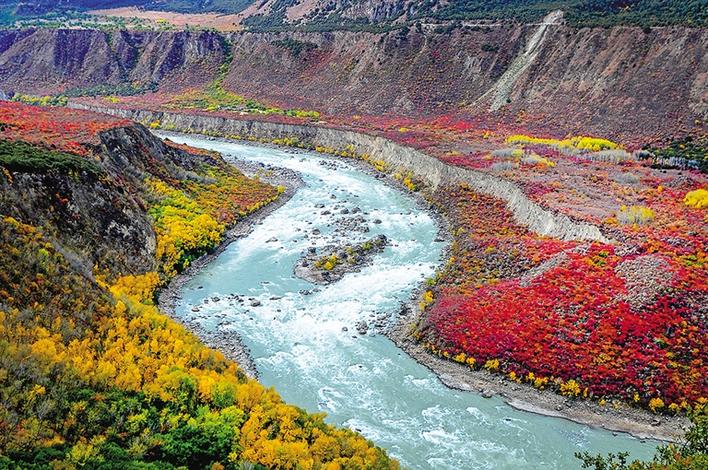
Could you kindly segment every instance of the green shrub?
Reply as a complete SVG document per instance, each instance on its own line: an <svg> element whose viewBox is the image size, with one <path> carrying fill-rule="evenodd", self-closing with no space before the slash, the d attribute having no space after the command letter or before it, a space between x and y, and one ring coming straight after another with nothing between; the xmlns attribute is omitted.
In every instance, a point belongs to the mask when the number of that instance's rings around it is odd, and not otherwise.
<svg viewBox="0 0 708 470"><path fill-rule="evenodd" d="M305 42L289 38L277 40L271 42L271 44L277 47L289 50L292 55L297 57L303 52L308 52L319 47L315 44L310 42Z"/></svg>
<svg viewBox="0 0 708 470"><path fill-rule="evenodd" d="M56 170L64 173L73 172L85 172L97 176L102 173L101 168L95 163L83 157L67 153L50 150L23 142L0 140L0 165L10 170L34 173L43 173Z"/></svg>
<svg viewBox="0 0 708 470"><path fill-rule="evenodd" d="M647 160L651 160L653 166L661 168L688 168L697 169L704 173L708 173L708 137L704 136L692 136L690 135L683 138L673 140L665 146L660 148L648 148L643 151L637 153L639 159Z"/></svg>
<svg viewBox="0 0 708 470"><path fill-rule="evenodd" d="M648 462L636 461L628 461L629 453L610 454L606 456L599 455L593 456L588 453L575 453L576 457L582 461L582 468L597 470L702 470L708 468L708 416L704 411L692 417L693 427L686 433L683 444L668 444L659 447L652 461Z"/></svg>

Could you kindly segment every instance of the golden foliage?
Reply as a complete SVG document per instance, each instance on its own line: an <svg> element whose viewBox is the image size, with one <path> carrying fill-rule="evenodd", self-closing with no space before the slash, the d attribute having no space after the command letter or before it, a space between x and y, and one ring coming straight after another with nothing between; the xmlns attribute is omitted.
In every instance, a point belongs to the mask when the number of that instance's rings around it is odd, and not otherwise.
<svg viewBox="0 0 708 470"><path fill-rule="evenodd" d="M0 434L0 452L13 452L50 445L62 445L66 465L89 466L102 460L106 446L115 444L117 425L136 453L141 458L158 455L167 461L186 466L193 452L204 451L213 464L249 461L271 468L399 468L384 453L353 432L325 425L322 415L311 415L282 401L276 392L246 377L235 363L203 345L196 337L158 311L151 303L159 278L156 273L122 277L107 289L74 273L62 255L54 250L39 230L8 218L0 219L0 242L5 248L0 255L3 285L19 286L15 296L4 290L0 295L4 306L0 307L0 375L10 408L21 411L28 418L14 424L14 432ZM113 390L120 391L115 406L135 409L119 422L88 426L105 401L117 399ZM0 426L12 425L7 409L0 411ZM47 407L62 408L63 421L44 411ZM33 377L31 381L3 381L7 377L17 377L18 373ZM42 280L47 280L45 291L32 287ZM42 267L37 261L38 250L44 250ZM59 297L63 308L53 307ZM208 441L199 441L201 435L209 436ZM207 451L204 442L212 443Z"/></svg>
<svg viewBox="0 0 708 470"><path fill-rule="evenodd" d="M149 211L152 218L157 236L157 246L156 255L166 276L170 277L183 270L198 256L212 249L219 244L227 225L275 200L282 191L256 179L248 178L239 173L228 173L217 170L208 170L205 175L207 182L188 181L183 183L184 189L173 186L161 180L153 179L147 182L154 199Z"/></svg>
<svg viewBox="0 0 708 470"><path fill-rule="evenodd" d="M708 208L708 190L701 188L687 193L684 198L684 202L686 206L699 209L704 209Z"/></svg>
<svg viewBox="0 0 708 470"><path fill-rule="evenodd" d="M617 143L605 139L583 136L578 136L560 140L561 139L540 138L524 135L512 135L506 139L506 142L512 144L529 144L544 145L559 148L565 148L590 151L595 152L603 150L609 150L616 149L620 147Z"/></svg>
<svg viewBox="0 0 708 470"><path fill-rule="evenodd" d="M655 214L651 208L643 206L629 206L622 205L616 213L616 217L619 223L627 225L630 224L644 225L648 224L654 220Z"/></svg>

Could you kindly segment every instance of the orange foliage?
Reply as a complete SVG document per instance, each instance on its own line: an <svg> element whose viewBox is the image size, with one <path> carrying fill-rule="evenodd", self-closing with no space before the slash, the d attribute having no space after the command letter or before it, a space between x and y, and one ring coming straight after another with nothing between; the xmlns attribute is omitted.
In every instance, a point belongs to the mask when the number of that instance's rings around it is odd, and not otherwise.
<svg viewBox="0 0 708 470"><path fill-rule="evenodd" d="M69 110L62 108L31 106L20 103L0 101L0 137L10 140L21 140L48 148L81 155L88 155L91 151L91 147L100 144L99 134L108 129L130 125L131 121L81 110Z"/></svg>

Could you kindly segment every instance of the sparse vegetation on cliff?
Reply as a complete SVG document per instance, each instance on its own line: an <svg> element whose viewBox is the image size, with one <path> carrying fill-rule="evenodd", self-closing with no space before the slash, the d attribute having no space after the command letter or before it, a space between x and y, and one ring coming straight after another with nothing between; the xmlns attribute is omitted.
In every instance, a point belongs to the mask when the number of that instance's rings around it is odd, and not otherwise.
<svg viewBox="0 0 708 470"><path fill-rule="evenodd" d="M167 107L173 109L195 109L209 111L228 111L267 115L282 115L308 119L319 119L320 113L316 111L297 109L282 109L264 104L232 92L224 88L224 80L229 69L230 64L233 58L230 52L230 46L224 42L224 47L228 49L225 62L221 66L216 78L203 89L190 89L169 99ZM293 43L287 43L288 48L295 47L298 55L301 49Z"/></svg>
<svg viewBox="0 0 708 470"><path fill-rule="evenodd" d="M316 49L317 45L313 43L301 41L289 38L284 39L276 40L270 43L277 47L283 48L289 50L295 57L300 56L301 53L310 51Z"/></svg>

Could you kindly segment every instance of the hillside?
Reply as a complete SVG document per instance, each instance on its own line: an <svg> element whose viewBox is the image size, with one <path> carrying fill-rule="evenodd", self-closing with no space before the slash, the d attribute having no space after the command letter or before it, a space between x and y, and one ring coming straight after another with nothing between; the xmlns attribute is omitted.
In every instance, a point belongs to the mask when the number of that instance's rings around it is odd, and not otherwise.
<svg viewBox="0 0 708 470"><path fill-rule="evenodd" d="M443 118L466 121L493 129L501 126L562 136L568 133L590 133L644 144L700 130L708 112L708 95L706 84L708 34L704 28L658 28L646 33L639 28L585 29L577 30L563 26L506 26L462 29L448 33L429 30L381 33L237 33L225 35L211 32L105 32L81 30L0 30L0 92L39 95L102 96L128 104L207 109L211 111L249 109L261 115L267 108L312 110L349 125L385 119L392 125L409 119L421 124Z"/></svg>
<svg viewBox="0 0 708 470"><path fill-rule="evenodd" d="M251 462L285 468L397 468L384 452L354 433L324 425L323 418L284 404L276 393L245 377L236 364L208 348L154 308L154 293L201 254L215 250L232 224L280 197L283 190L237 172L216 154L157 140L148 129L189 133L303 149L357 161L378 178L414 195L439 219L449 246L436 271L421 283L389 334L397 345L439 374L445 384L486 396L499 395L515 406L636 435L678 439L692 413L703 434L708 401L708 255L708 33L705 1L628 0L415 1L407 0L119 1L66 0L56 7L44 2L3 3L11 21L22 15L39 20L0 30L0 99L0 137L0 240L8 249L0 251L0 356L0 399L9 404L0 419L0 449L19 462L63 460L76 465L114 459L168 466ZM326 209L318 199L309 210L330 222L353 208ZM269 236L255 242L282 250L284 236ZM352 324L335 330L361 345ZM279 292L257 301L261 311L270 312L265 299L281 300ZM318 198L340 202L329 190ZM297 295L308 297L321 291L301 289ZM303 240L318 240L309 226ZM269 329L276 317L260 318Z"/></svg>
<svg viewBox="0 0 708 470"><path fill-rule="evenodd" d="M417 22L492 21L538 22L551 11L559 9L566 13L567 22L574 27L627 25L650 26L683 25L704 26L708 18L704 0L689 0L678 2L667 0L634 0L628 1L606 0L469 0L450 2L439 0L371 0L365 1L333 0L269 0L256 2L252 0L226 0L186 2L181 0L121 0L115 3L102 0L65 0L59 3L42 0L19 1L8 0L2 4L3 22L35 18L56 18L57 13L68 18L87 11L134 7L144 11L161 11L185 14L217 13L233 16L236 22L252 30L295 29L328 30L347 29L351 30L396 28ZM122 15L119 9L115 14Z"/></svg>
<svg viewBox="0 0 708 470"><path fill-rule="evenodd" d="M554 377L580 384L592 395L619 397L645 405L659 396L677 407L702 401L705 387L696 377L705 365L692 351L704 341L696 315L702 315L705 227L701 211L682 203L685 196L705 186L705 121L708 110L706 83L708 36L705 29L681 27L644 29L632 27L574 29L557 23L558 14L552 14L543 25L507 25L440 32L422 28L383 33L341 31L333 33L104 32L79 30L12 30L0 33L0 90L27 102L37 95L121 113L155 127L240 137L249 136L250 128L228 131L227 122L249 120L350 130L381 137L423 151L446 164L512 180L528 198L545 209L598 227L603 235L587 240L549 240L510 217L500 202L455 184L439 189L431 196L449 216L456 233L452 267L440 274L432 305L420 330L420 339L440 354L474 356L479 366L501 358L501 371ZM595 338L592 343L603 343L608 364L633 364L627 377L596 369L591 355L600 353L559 325L551 337L538 330L550 320L548 309L538 304L524 334L508 339L498 326L470 337L470 325L494 314L507 330L518 320L509 312L550 295L559 311L575 311L590 336L599 324L618 335L627 333L615 323L640 311L652 314L639 320L631 348L644 351L636 357L622 357L625 339ZM652 346L650 335L682 320L681 339L663 340L663 347ZM600 280L606 280L602 303L575 302L590 295L583 288L600 289ZM298 145L298 132L276 136L258 134L251 137ZM549 358L561 354L573 358L570 369L549 365ZM487 311L488 306L469 299L498 297L503 308ZM537 349L534 358L517 353L531 343ZM636 279L625 274L636 265L643 271ZM488 227L484 220L505 220L501 227ZM680 376L671 372L677 363L688 372ZM560 292L548 294L549 285L559 285ZM671 358L662 356L664 348L674 348ZM521 242L507 240L510 232Z"/></svg>
<svg viewBox="0 0 708 470"><path fill-rule="evenodd" d="M397 464L359 435L324 424L322 415L312 415L282 402L277 393L246 377L234 362L209 349L177 323L160 313L153 303L155 291L199 255L215 248L229 225L279 196L278 189L239 173L214 154L162 143L140 125L92 113L0 103L0 361L0 466L14 468L80 467L95 468L222 468L246 462L280 468L397 468Z"/></svg>

